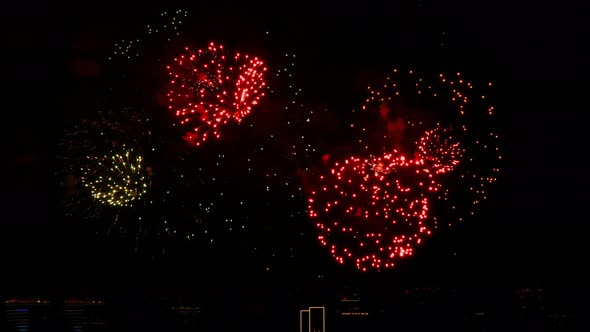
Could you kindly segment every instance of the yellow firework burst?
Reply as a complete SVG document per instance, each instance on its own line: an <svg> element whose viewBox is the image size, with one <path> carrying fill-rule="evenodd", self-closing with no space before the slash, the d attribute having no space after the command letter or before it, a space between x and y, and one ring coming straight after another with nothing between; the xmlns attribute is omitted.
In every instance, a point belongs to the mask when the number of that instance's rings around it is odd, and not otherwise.
<svg viewBox="0 0 590 332"><path fill-rule="evenodd" d="M94 157L90 158L95 163L90 163L88 167L82 170L84 175L82 178L83 183L90 191L93 197L103 204L120 207L133 205L133 203L139 201L146 193L150 185L150 181L143 164L143 157L132 150L123 147L122 151L113 153L98 158Z"/></svg>

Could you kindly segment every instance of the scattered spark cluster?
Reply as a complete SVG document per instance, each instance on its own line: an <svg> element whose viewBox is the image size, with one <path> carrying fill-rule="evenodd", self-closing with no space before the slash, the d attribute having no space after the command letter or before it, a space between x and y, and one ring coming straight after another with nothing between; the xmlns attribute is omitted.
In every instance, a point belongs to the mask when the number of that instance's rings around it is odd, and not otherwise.
<svg viewBox="0 0 590 332"><path fill-rule="evenodd" d="M143 157L135 152L131 149L125 149L122 151L113 153L109 156L104 156L100 158L91 157L96 163L95 167L89 168L83 170L82 183L89 189L92 196L101 203L106 205L122 207L129 206L138 201L145 195L150 185L150 181L146 173L145 167L143 163Z"/></svg>
<svg viewBox="0 0 590 332"><path fill-rule="evenodd" d="M204 221L210 213L210 208L194 193L192 187L198 182L186 176L175 174L183 168L176 165L170 165L171 170L154 171L148 167L146 169L150 182L149 190L142 198L140 203L131 207L112 209L104 220L108 222L109 226L105 235L112 237L124 239L133 235L133 249L136 253L141 250L143 254L150 254L156 256L164 255L181 243L187 243L197 239L206 240L209 234Z"/></svg>
<svg viewBox="0 0 590 332"><path fill-rule="evenodd" d="M422 156L423 156L432 164L432 168L438 173L445 173L453 170L453 169L460 161L463 151L460 145L460 142L453 140L452 130L449 128L444 128L439 127L426 132L417 145L417 153Z"/></svg>
<svg viewBox="0 0 590 332"><path fill-rule="evenodd" d="M141 49L148 40L157 36L162 37L168 41L171 41L171 38L180 35L180 29L188 15L188 11L180 9L172 12L165 11L159 14L158 20L150 24L146 25L144 29L139 33L136 36L121 40L114 44L114 49L108 59L109 60L113 60L118 58L125 59L130 59L139 57L141 53Z"/></svg>
<svg viewBox="0 0 590 332"><path fill-rule="evenodd" d="M64 212L64 216L71 218L79 218L83 220L93 220L99 217L102 212L102 205L97 201L93 199L90 195L86 195L80 188L80 179L73 174L69 174L64 177L63 185L65 188L65 193L63 202Z"/></svg>
<svg viewBox="0 0 590 332"><path fill-rule="evenodd" d="M101 155L109 153L115 147L125 145L151 145L152 137L153 136L150 128L150 119L143 109L125 106L124 107L114 106L110 107L96 106L97 110L94 113L92 117L84 118L70 130L67 130L63 138L60 142L60 158L70 163L77 163L74 159L81 160L80 156L93 155Z"/></svg>
<svg viewBox="0 0 590 332"><path fill-rule="evenodd" d="M180 125L191 129L183 138L197 147L209 137L220 137L221 127L231 121L238 123L251 112L253 107L257 105L265 93L266 86L264 75L266 68L260 59L244 54L236 53L226 58L223 46L210 43L207 49L194 52L186 48L187 53L175 58L172 64L166 67L170 76L168 99L168 108L180 121Z"/></svg>
<svg viewBox="0 0 590 332"><path fill-rule="evenodd" d="M492 129L494 107L486 103L488 99L482 94L474 96L474 85L463 79L459 72L451 78L441 75L431 82L417 76L412 70L405 72L395 70L380 88L369 88L369 94L350 126L355 133L359 156L349 157L340 163L336 163L324 174L320 176L309 196L308 214L316 226L320 243L328 248L338 263L352 262L360 270L392 268L397 260L414 254L414 246L422 243L424 237L437 229L440 220L451 226L454 220L461 221L468 215L474 215L475 209L487 196L489 185L496 181L499 159L498 136Z"/></svg>

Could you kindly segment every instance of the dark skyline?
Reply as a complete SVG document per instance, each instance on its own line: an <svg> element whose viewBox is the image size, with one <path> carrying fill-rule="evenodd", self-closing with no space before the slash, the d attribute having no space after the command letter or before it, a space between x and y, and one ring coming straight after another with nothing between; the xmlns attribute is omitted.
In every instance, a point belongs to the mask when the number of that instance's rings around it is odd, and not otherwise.
<svg viewBox="0 0 590 332"><path fill-rule="evenodd" d="M162 8L111 4L50 6L42 3L25 10L16 9L8 39L16 45L14 65L8 67L15 93L9 100L9 141L15 153L8 176L13 184L0 230L1 254L5 272L0 279L0 291L34 293L66 289L83 292L119 290L129 286L165 291L171 285L201 289L197 284L232 279L240 272L250 282L262 283L260 277L276 280L286 289L324 274L331 280L373 280L385 285L395 279L397 288L425 284L484 287L533 285L574 286L587 287L584 202L587 179L582 159L585 151L581 113L581 94L584 85L582 51L587 32L582 30L582 13L574 8L552 7L535 3L514 5L492 2L473 4L466 2L407 1L396 5L327 5L262 4L247 8L240 4L167 4L168 9L185 8L200 18L214 37L241 44L251 34L267 31L276 36L276 48L290 49L298 55L298 80L309 102L339 113L356 107L366 82L395 66L415 66L435 71L460 71L482 80L494 81L505 159L503 169L492 199L480 210L477 219L438 234L410 261L402 263L396 271L359 276L357 272L334 266L329 256L310 248L311 264L299 261L295 272L287 266L267 274L261 266L225 266L214 259L228 260L227 253L213 252L205 262L195 260L195 254L189 251L153 262L145 258L119 254L117 248L96 240L85 226L66 224L60 219L56 183L53 172L56 143L62 133L79 115L64 112L66 100L91 82L75 78L69 69L76 54L71 45L81 41L94 42L99 53L120 33L146 21L146 16ZM209 39L207 31L194 33Z"/></svg>

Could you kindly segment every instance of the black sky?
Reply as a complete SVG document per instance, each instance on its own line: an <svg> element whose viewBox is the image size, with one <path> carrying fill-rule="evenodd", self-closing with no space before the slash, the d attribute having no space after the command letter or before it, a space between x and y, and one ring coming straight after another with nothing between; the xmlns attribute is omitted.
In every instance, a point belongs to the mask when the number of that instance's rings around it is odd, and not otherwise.
<svg viewBox="0 0 590 332"><path fill-rule="evenodd" d="M587 125L582 114L582 93L586 87L584 45L588 38L581 11L562 2L549 5L532 2L516 4L493 1L430 1L424 0L385 5L366 2L321 4L263 3L252 5L224 2L205 3L187 2L182 7L203 18L205 28L217 31L216 22L226 22L220 29L236 39L247 30L230 24L239 20L254 31L266 29L280 36L281 46L293 49L298 55L299 74L310 101L346 111L355 106L367 78L398 65L423 67L435 70L459 70L467 74L496 82L497 103L505 153L505 166L494 197L480 213L480 218L434 240L423 255L404 266L405 271L387 275L400 283L511 285L549 284L560 286L585 283L589 276L584 265L588 251L585 245L587 226L586 206L588 179L585 166ZM152 264L140 260L116 259L116 252L97 252L77 236L79 230L62 223L57 213L52 161L55 154L55 143L70 119L62 110L63 98L70 88L68 66L71 59L71 42L80 36L103 35L107 39L117 31L143 22L145 14L158 11L161 6L82 2L77 4L25 4L5 12L9 62L5 62L10 95L4 98L11 167L5 174L11 185L6 191L4 214L0 227L0 257L2 264L0 291L44 290L62 287L92 290L118 285L132 284L142 275L150 275L140 283L165 285L184 273L178 280L191 284L194 266L190 253L164 263ZM206 280L214 280L228 271L212 269L210 273L196 273ZM289 279L285 273L274 277L282 280ZM339 270L334 275L349 275ZM176 8L167 0L167 8Z"/></svg>

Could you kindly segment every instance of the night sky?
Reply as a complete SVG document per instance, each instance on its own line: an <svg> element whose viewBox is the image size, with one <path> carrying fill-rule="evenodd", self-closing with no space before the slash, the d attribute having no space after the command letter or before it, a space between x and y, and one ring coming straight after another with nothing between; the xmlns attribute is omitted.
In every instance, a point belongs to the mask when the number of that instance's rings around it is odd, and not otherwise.
<svg viewBox="0 0 590 332"><path fill-rule="evenodd" d="M582 115L582 93L588 82L582 71L586 63L583 48L588 35L581 9L563 4L519 3L414 0L390 5L334 2L330 4L260 3L249 5L218 1L209 4L196 1L174 4L167 0L166 9L184 8L197 18L203 28L197 35L240 44L267 30L274 36L273 47L292 50L297 56L298 85L304 90L306 102L338 114L357 107L368 81L398 65L435 71L460 71L475 79L495 82L495 100L504 159L499 179L490 196L473 220L437 234L415 256L392 271L363 275L354 270L337 266L312 240L294 264L283 263L267 272L265 262L245 262L231 259L231 248L194 253L195 248L177 251L171 256L155 259L120 252L117 247L96 239L88 226L66 222L60 212L59 180L54 175L57 144L64 131L85 114L67 105L98 85L93 79L76 77L70 68L77 57L98 58L121 33L141 26L165 7L98 2L70 4L28 3L4 12L5 30L5 90L4 127L8 129L11 168L4 172L12 186L6 190L0 233L0 291L12 294L130 292L134 289L150 289L156 294L192 288L196 293L215 283L238 291L273 279L276 288L286 290L317 287L323 277L335 285L351 280L372 282L375 287L408 287L426 285L463 287L578 286L587 287L586 205L588 182L586 167L586 123Z"/></svg>

